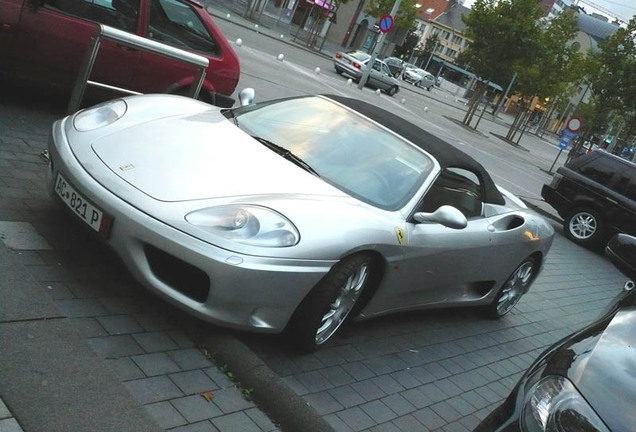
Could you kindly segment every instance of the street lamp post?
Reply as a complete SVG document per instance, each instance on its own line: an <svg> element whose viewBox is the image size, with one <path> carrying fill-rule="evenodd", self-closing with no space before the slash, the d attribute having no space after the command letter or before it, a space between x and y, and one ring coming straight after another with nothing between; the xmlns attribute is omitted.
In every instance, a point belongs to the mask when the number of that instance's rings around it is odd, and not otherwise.
<svg viewBox="0 0 636 432"><path fill-rule="evenodd" d="M372 52L371 57L369 60L361 78L358 84L357 88L361 90L364 86L364 85L368 80L370 73L376 59L379 51L383 43L386 33L381 33ZM395 19L401 3L401 0L396 0L390 13L391 16Z"/></svg>

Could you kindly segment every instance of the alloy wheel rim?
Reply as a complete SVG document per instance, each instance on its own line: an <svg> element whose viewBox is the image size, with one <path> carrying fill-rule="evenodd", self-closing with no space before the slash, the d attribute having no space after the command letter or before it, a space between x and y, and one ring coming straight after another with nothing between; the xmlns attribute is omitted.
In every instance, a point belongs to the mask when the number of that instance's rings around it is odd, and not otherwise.
<svg viewBox="0 0 636 432"><path fill-rule="evenodd" d="M596 218L589 213L585 212L582 212L577 214L570 220L569 227L570 232L575 238L583 240L588 239L593 236L597 229L597 223Z"/></svg>
<svg viewBox="0 0 636 432"><path fill-rule="evenodd" d="M369 269L367 264L361 264L339 289L338 295L331 304L328 311L323 316L319 327L316 332L315 338L315 342L319 345L327 341L336 331L348 316L359 297L368 278Z"/></svg>
<svg viewBox="0 0 636 432"><path fill-rule="evenodd" d="M518 302L522 296L526 292L532 278L534 265L531 261L526 261L515 270L502 289L502 294L499 299L497 305L497 314L500 316L504 315L510 311Z"/></svg>

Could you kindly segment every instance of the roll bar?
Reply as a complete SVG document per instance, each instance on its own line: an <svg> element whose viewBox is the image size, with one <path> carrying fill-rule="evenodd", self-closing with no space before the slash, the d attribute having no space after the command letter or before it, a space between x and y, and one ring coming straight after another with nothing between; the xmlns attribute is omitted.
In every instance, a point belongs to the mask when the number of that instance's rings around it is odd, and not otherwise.
<svg viewBox="0 0 636 432"><path fill-rule="evenodd" d="M205 77L205 71L209 63L208 59L202 56L167 45L98 23L85 54L84 59L73 89L67 111L68 115L79 110L87 85L115 91L131 95L137 95L141 93L89 80L99 49L102 39L110 40L126 47L152 53L194 66L197 70L197 74L189 89L188 96L194 98L198 97Z"/></svg>

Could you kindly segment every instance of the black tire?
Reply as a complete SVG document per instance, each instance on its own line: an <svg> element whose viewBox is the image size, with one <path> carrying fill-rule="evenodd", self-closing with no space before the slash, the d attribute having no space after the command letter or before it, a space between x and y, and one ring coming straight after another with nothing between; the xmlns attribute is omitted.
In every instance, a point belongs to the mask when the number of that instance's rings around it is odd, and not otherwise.
<svg viewBox="0 0 636 432"><path fill-rule="evenodd" d="M392 86L387 90L387 94L392 97L393 96L398 92L398 87L396 86Z"/></svg>
<svg viewBox="0 0 636 432"><path fill-rule="evenodd" d="M335 65L335 70L337 74L341 75L343 74L343 70L340 68L336 66Z"/></svg>
<svg viewBox="0 0 636 432"><path fill-rule="evenodd" d="M300 304L292 316L285 331L295 346L303 352L311 352L323 346L338 330L348 317L354 316L368 300L377 281L377 267L373 255L369 253L359 253L345 258L335 265L311 291Z"/></svg>
<svg viewBox="0 0 636 432"><path fill-rule="evenodd" d="M605 225L599 212L593 209L585 207L581 207L573 210L564 218L563 227L565 236L579 245L588 247L597 246L601 244L605 236Z"/></svg>
<svg viewBox="0 0 636 432"><path fill-rule="evenodd" d="M427 86L427 91L431 91L431 90L433 86L432 85L428 87Z"/></svg>
<svg viewBox="0 0 636 432"><path fill-rule="evenodd" d="M499 319L511 311L521 298L528 290L533 281L536 276L538 265L537 258L532 256L527 258L517 267L503 284L492 303L484 308L484 312L487 317L494 319Z"/></svg>

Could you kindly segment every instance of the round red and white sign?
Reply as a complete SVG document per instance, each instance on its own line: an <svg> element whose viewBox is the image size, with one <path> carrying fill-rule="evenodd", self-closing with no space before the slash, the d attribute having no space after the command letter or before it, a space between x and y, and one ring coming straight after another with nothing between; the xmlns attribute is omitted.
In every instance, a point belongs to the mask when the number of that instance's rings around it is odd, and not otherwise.
<svg viewBox="0 0 636 432"><path fill-rule="evenodd" d="M581 129L582 123L581 119L577 117L573 117L568 120L566 127L570 132L576 133L577 132Z"/></svg>

